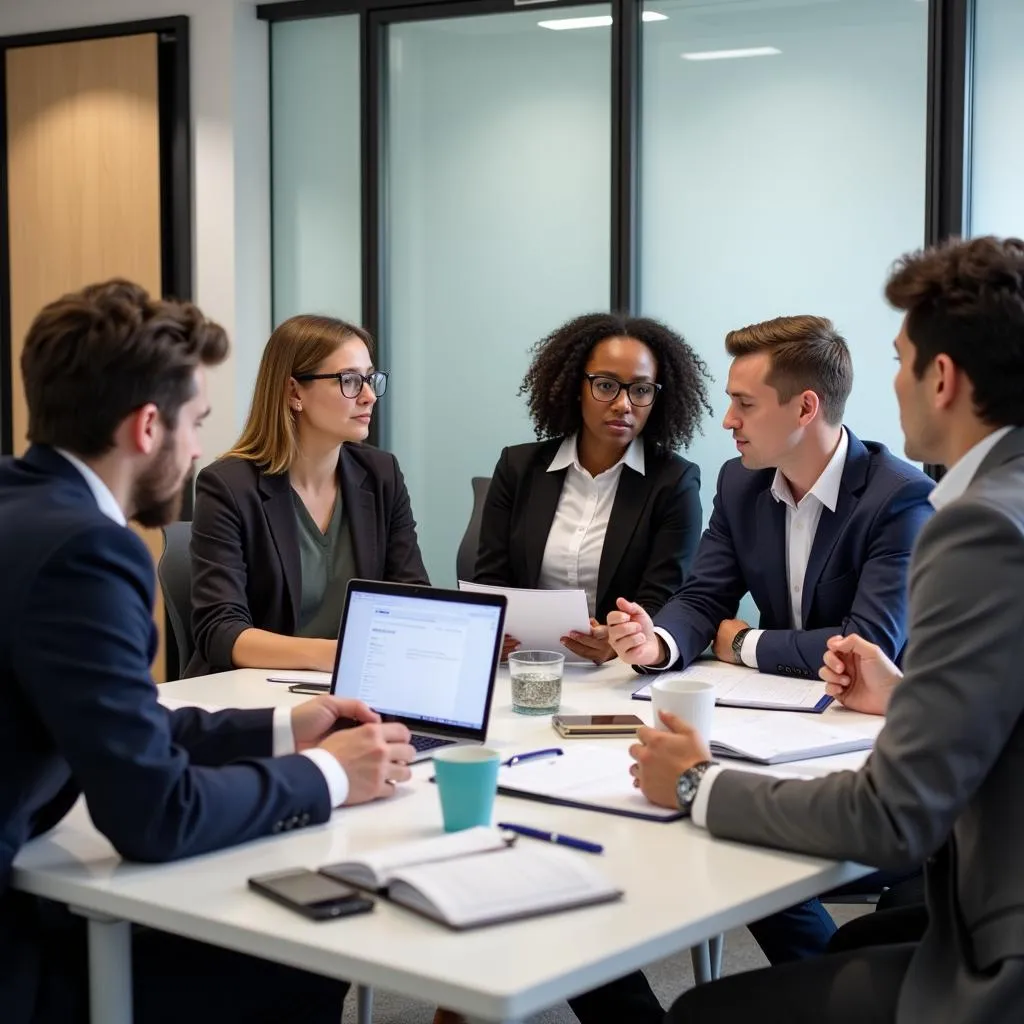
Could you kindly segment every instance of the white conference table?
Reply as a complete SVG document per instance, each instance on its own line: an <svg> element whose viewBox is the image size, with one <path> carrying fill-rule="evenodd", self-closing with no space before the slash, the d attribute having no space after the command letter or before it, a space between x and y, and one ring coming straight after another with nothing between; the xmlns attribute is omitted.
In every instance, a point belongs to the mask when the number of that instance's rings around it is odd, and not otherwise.
<svg viewBox="0 0 1024 1024"><path fill-rule="evenodd" d="M299 867L314 868L392 843L440 833L440 808L428 763L414 766L414 779L386 801L337 811L327 823L163 866L124 862L93 826L82 801L56 829L25 846L14 861L13 887L69 905L89 919L91 1010L93 1024L130 1024L130 923L140 924L366 986L377 987L447 1007L483 1021L515 1022L569 997L866 874L869 868L725 842L686 822L658 823L498 796L495 817L584 837L604 844L600 868L626 892L622 901L462 933L454 932L382 900L371 914L316 924L251 892L245 882L253 874ZM292 704L305 700L265 677L304 674L243 670L165 684L160 689L162 699L240 707ZM568 668L563 688L562 713L634 712L650 721L651 704L629 699L639 680L627 667L614 663L601 668ZM579 741L559 739L546 717L521 716L511 711L507 671L499 672L487 744L511 753ZM860 765L866 754L846 754L787 766L814 774ZM825 721L861 732L878 728L882 722L836 708L824 712Z"/></svg>

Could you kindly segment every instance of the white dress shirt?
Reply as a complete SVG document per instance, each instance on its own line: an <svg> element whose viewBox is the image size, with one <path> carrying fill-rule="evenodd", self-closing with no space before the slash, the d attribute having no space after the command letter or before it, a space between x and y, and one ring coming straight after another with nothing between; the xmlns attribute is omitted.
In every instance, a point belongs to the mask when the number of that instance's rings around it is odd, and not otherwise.
<svg viewBox="0 0 1024 1024"><path fill-rule="evenodd" d="M618 486L624 466L640 474L645 475L645 460L643 444L639 437L635 438L617 464L594 477L579 464L576 434L564 439L546 472L567 471L543 555L538 582L540 589L581 589L585 590L590 616L595 616L599 567L608 525Z"/></svg>
<svg viewBox="0 0 1024 1024"><path fill-rule="evenodd" d="M123 510L104 481L94 470L73 454L63 449L55 450L76 468L87 484L100 511L120 526L127 526L127 521ZM335 758L325 750L313 749L301 753L312 761L320 770L328 787L332 807L340 806L347 797L349 786L347 775ZM295 743L291 720L291 709L287 707L274 708L272 732L272 752L274 757L295 753Z"/></svg>
<svg viewBox="0 0 1024 1024"><path fill-rule="evenodd" d="M962 496L973 479L984 459L996 444L1014 428L1009 426L996 430L974 446L955 463L930 493L929 502L938 510ZM692 819L697 826L706 827L707 809L714 780L726 766L717 765L708 769L702 778L692 808Z"/></svg>
<svg viewBox="0 0 1024 1024"><path fill-rule="evenodd" d="M770 489L774 501L786 504L786 521L785 525L787 580L790 608L790 629L803 630L802 604L804 580L816 532L823 508L835 513L849 445L848 435L844 426L841 430L839 442L828 463L812 487L799 502L795 501L785 476L777 469ZM756 649L764 629L751 629L744 638L741 648L741 661L749 667L758 668ZM663 668L675 663L679 656L678 647L668 631L656 627L655 631L664 641L669 652L669 657Z"/></svg>

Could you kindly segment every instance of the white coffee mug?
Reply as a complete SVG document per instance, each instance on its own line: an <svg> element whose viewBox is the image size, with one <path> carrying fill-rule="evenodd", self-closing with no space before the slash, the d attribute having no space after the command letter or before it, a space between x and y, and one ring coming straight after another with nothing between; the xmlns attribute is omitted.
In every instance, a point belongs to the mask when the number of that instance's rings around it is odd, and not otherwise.
<svg viewBox="0 0 1024 1024"><path fill-rule="evenodd" d="M651 691L655 728L667 730L660 718L659 711L667 711L676 715L698 732L706 743L710 743L713 713L715 704L714 688L711 683L689 678L660 678L652 682Z"/></svg>

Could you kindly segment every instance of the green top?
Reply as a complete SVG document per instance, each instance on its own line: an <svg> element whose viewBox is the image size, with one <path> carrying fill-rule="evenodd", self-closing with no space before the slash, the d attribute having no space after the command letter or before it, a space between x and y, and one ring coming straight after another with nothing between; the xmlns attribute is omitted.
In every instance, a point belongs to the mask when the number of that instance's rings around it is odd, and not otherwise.
<svg viewBox="0 0 1024 1024"><path fill-rule="evenodd" d="M299 622L296 634L301 637L335 639L338 634L348 580L356 575L351 535L339 491L327 530L322 532L297 493L292 490L297 525L301 568L301 592Z"/></svg>

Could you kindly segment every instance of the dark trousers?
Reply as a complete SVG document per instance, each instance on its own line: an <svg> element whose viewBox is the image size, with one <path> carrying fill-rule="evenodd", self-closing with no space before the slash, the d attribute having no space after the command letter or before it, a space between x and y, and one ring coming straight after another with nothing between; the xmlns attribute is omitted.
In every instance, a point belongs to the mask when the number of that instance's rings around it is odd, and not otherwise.
<svg viewBox="0 0 1024 1024"><path fill-rule="evenodd" d="M750 924L748 928L772 966L810 958L825 953L838 927L819 899L814 898L799 905L792 907ZM833 895L858 895L884 891L879 902L880 909L924 902L921 872L910 875L896 875L886 872L875 872L870 875L834 890ZM829 893L821 898L827 901Z"/></svg>
<svg viewBox="0 0 1024 1024"><path fill-rule="evenodd" d="M643 973L637 971L571 999L568 1003L581 1024L660 1024L664 1018L664 1011Z"/></svg>
<svg viewBox="0 0 1024 1024"><path fill-rule="evenodd" d="M909 936L919 940L928 917L920 905L867 914L836 931L825 956L730 976L689 990L675 1002L666 1017L666 1024L721 1024L732 1021L755 1020L760 1024L893 1024L901 984L917 943L903 940Z"/></svg>
<svg viewBox="0 0 1024 1024"><path fill-rule="evenodd" d="M149 929L133 929L132 958L134 1015L136 1024L276 1024L299 1019L305 1024L339 1024L348 984ZM88 1021L88 989L87 956L84 921L51 904L44 911L43 951L44 978L33 1024L77 1024Z"/></svg>

